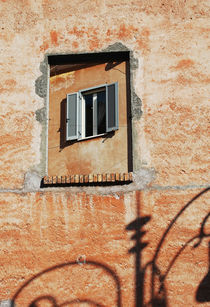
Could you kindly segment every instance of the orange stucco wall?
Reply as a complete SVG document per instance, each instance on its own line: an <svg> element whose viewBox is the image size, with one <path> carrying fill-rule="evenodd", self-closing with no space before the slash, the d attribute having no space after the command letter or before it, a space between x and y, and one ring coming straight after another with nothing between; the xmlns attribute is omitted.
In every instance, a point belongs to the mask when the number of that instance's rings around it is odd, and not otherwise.
<svg viewBox="0 0 210 307"><path fill-rule="evenodd" d="M0 75L0 282L0 306L12 299L18 307L27 307L34 302L38 306L104 306L109 307L172 306L209 306L209 247L210 221L208 144L209 140L209 98L208 94L209 84L209 29L208 25L209 11L207 1L133 0L60 1L54 0L0 0ZM46 95L48 85L40 77L44 70L43 60L46 54L66 54L90 52L99 52L116 43L129 49L135 59L131 64L131 87L142 101L141 112L134 96L132 124L135 182L130 185L106 187L75 187L39 188L41 178L47 173L46 162L49 154L46 134L49 119L48 114L49 99ZM40 87L47 89L41 93L36 89Z"/></svg>
<svg viewBox="0 0 210 307"><path fill-rule="evenodd" d="M68 72L50 77L49 109L48 148L48 176L58 175L85 174L99 173L128 172L127 117L127 104L126 81L126 63L123 62L108 70L106 68L108 63L95 65L90 67ZM78 92L80 90L99 86L104 84L108 84L118 82L119 114L119 128L112 137L106 135L92 139L71 143L61 148L60 144L61 134L61 103L65 101L67 94Z"/></svg>

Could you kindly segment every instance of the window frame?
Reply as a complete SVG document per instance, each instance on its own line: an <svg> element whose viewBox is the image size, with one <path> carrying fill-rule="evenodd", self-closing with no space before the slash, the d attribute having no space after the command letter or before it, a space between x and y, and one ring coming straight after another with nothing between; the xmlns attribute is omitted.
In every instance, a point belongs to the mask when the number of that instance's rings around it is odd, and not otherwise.
<svg viewBox="0 0 210 307"><path fill-rule="evenodd" d="M86 89L85 89L78 91L80 108L81 112L80 116L81 130L81 137L78 137L78 140L81 140L96 137L102 135L103 135L108 132L106 130L104 133L98 134L99 133L94 134L94 126L97 122L97 100L96 96L98 92L103 91L104 88L106 93L106 87L105 85L101 85L99 86L93 87ZM86 122L85 117L85 101L84 96L87 94L93 94L93 135L85 137L85 133ZM80 133L78 130L78 134ZM107 109L106 112L107 114Z"/></svg>
<svg viewBox="0 0 210 307"><path fill-rule="evenodd" d="M101 136L110 132L115 131L119 129L119 99L118 82L114 82L107 84L107 83L92 87L82 89L76 92L67 94L66 121L66 141L73 141L71 140L79 141L97 137ZM85 98L84 100L85 93L89 94L94 93L92 94L97 94L103 87L106 92L106 131L101 134L96 134L86 137L85 134ZM77 111L76 120L76 133L73 137L68 135L68 131L69 117L68 119L69 111L69 97L73 95L76 95L76 113ZM109 109L109 87L114 85L114 102L115 116L114 121L115 125L109 129L109 120L108 115ZM94 107L94 104L97 104L97 100L95 103L95 97L93 100L93 124L95 120L94 117L95 117L94 112L97 112L97 107ZM93 132L94 133L94 129Z"/></svg>

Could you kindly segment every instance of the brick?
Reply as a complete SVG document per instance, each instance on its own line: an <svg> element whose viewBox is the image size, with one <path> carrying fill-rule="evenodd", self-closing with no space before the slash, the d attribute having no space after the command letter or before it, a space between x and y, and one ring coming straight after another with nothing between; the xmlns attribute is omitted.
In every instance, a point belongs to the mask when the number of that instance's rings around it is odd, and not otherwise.
<svg viewBox="0 0 210 307"><path fill-rule="evenodd" d="M111 173L110 177L111 175L111 181L114 182L115 182L115 178L116 178L114 173Z"/></svg>
<svg viewBox="0 0 210 307"><path fill-rule="evenodd" d="M93 175L91 173L89 176L89 182L92 183L93 181Z"/></svg>
<svg viewBox="0 0 210 307"><path fill-rule="evenodd" d="M105 174L102 174L102 178L103 182L106 182L107 180L107 174L103 173Z"/></svg>
<svg viewBox="0 0 210 307"><path fill-rule="evenodd" d="M68 185L71 181L71 177L69 176L65 176L65 181Z"/></svg>
<svg viewBox="0 0 210 307"><path fill-rule="evenodd" d="M102 174L98 174L97 176L97 180L98 182L102 182Z"/></svg>
<svg viewBox="0 0 210 307"><path fill-rule="evenodd" d="M76 175L75 176L75 181L73 182L78 183L79 183L79 178L80 178L78 174Z"/></svg>
<svg viewBox="0 0 210 307"><path fill-rule="evenodd" d="M121 173L120 176L120 181L124 181L125 180L124 173Z"/></svg>
<svg viewBox="0 0 210 307"><path fill-rule="evenodd" d="M116 173L115 176L116 181L119 181L120 177L119 173Z"/></svg>
<svg viewBox="0 0 210 307"><path fill-rule="evenodd" d="M108 174L106 174L106 178L107 182L110 182L111 180L111 176L108 172Z"/></svg>
<svg viewBox="0 0 210 307"><path fill-rule="evenodd" d="M66 176L61 176L61 183L65 184L66 182Z"/></svg>
<svg viewBox="0 0 210 307"><path fill-rule="evenodd" d="M89 181L89 176L87 175L85 175L85 183L88 183Z"/></svg>
<svg viewBox="0 0 210 307"><path fill-rule="evenodd" d="M48 182L48 177L46 176L43 178L44 184L48 184L49 180Z"/></svg>

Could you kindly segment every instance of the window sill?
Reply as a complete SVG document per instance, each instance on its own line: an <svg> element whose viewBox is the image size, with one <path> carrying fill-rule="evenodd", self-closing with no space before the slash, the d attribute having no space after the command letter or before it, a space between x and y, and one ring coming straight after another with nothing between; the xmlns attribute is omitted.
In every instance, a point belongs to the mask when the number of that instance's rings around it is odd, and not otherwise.
<svg viewBox="0 0 210 307"><path fill-rule="evenodd" d="M101 137L101 138L105 138L104 139L113 137L115 134L115 133L118 129L117 130L113 130L108 132L104 132L104 133L92 136L86 137L81 138L73 140L66 140L66 144L71 144L79 142L93 139Z"/></svg>
<svg viewBox="0 0 210 307"><path fill-rule="evenodd" d="M103 136L109 133L106 132L101 134L100 134L87 137L85 137L77 139L77 141L82 141L91 139Z"/></svg>
<svg viewBox="0 0 210 307"><path fill-rule="evenodd" d="M131 172L127 173L117 173L105 174L107 173L99 174L79 175L80 174L75 175L57 176L45 176L42 181L42 185L43 187L52 186L61 186L82 185L107 185L120 184L131 183L133 180L133 174L134 173Z"/></svg>

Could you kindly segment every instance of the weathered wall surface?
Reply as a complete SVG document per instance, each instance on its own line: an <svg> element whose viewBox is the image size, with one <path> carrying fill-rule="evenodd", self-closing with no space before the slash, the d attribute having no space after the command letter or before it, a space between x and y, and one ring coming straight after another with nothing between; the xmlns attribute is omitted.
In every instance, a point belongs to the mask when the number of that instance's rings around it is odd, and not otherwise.
<svg viewBox="0 0 210 307"><path fill-rule="evenodd" d="M77 299L85 299L96 302L101 306L141 306L141 290L144 294L144 303L148 303L153 296L153 306L157 306L157 301L166 302L162 306L186 306L186 299L189 306L197 306L196 297L200 283L207 273L208 269L208 238L200 236L201 242L195 249L195 244L199 242L199 236L202 232L201 224L209 212L208 192L198 195L197 199L189 203L201 190L192 189L187 191L141 191L104 196L90 195L83 193L72 194L69 190L64 193L59 191L15 194L11 193L2 193L1 213L0 217L1 227L1 282L1 299L14 298L17 306L28 306L35 300L46 296L54 299L60 304ZM158 276L162 276L164 292L159 291L161 287ZM204 222L203 232L209 233L208 224ZM138 273L138 287L136 280L136 273ZM135 261L138 255L139 264ZM145 271L144 279L141 274ZM150 296L153 289L154 294ZM144 231L144 235L139 234Z"/></svg>
<svg viewBox="0 0 210 307"><path fill-rule="evenodd" d="M209 179L208 162L208 99L209 79L208 32L208 5L206 1L135 1L117 0L96 1L0 0L0 65L1 69L0 94L0 207L0 257L1 261L0 278L0 301L15 299L16 306L28 306L35 300L42 306L67 304L73 306L95 306L96 301L100 306L141 306L146 303L151 306L205 306L209 304L209 288L204 287L208 269L209 214L210 208L208 186ZM47 115L37 110L42 109L48 102L35 93L35 83L41 74L40 65L46 54L82 52L99 52L116 43L121 43L131 51L139 64L133 63L132 85L142 104L135 105L133 115L133 145L136 164L133 169L139 170L133 190L126 186L120 189L84 189L77 188L39 189L40 178L46 174L43 130L47 127ZM31 282L22 287L31 277ZM141 229L146 231L143 237Z"/></svg>

